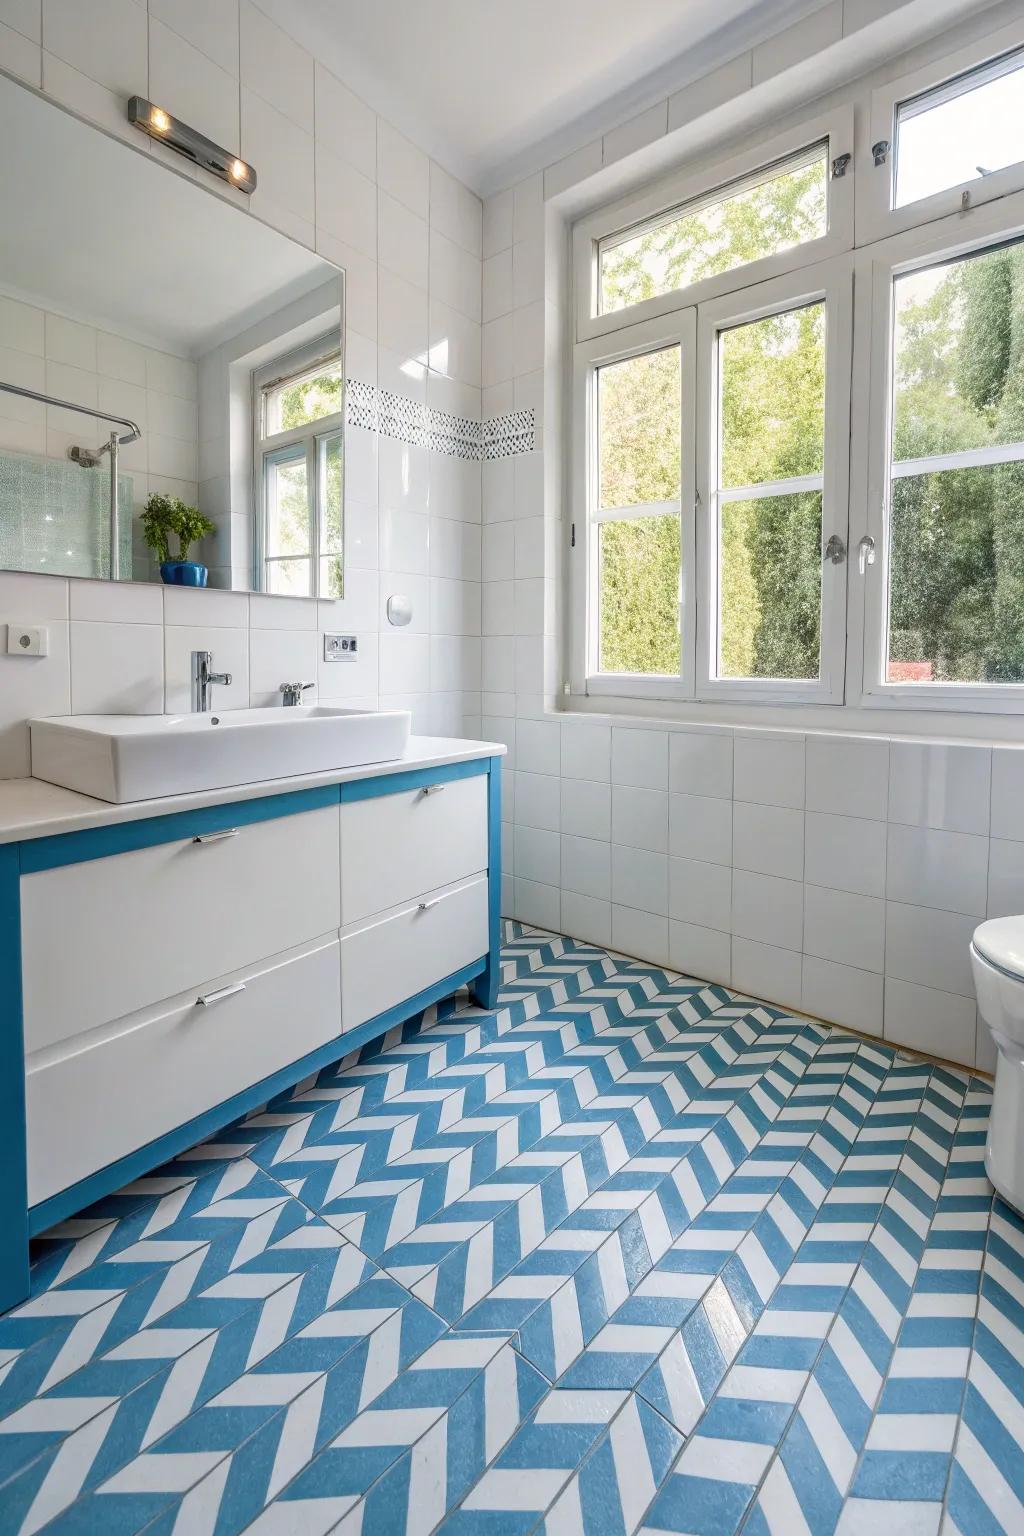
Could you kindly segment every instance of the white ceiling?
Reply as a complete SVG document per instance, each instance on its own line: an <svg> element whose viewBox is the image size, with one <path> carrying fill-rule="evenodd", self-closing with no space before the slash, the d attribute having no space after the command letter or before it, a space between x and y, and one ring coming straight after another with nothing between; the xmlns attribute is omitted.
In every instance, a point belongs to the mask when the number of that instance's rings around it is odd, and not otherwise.
<svg viewBox="0 0 1024 1536"><path fill-rule="evenodd" d="M368 0L267 0L267 8L360 96L476 190L485 194L595 136L685 82L821 5L825 0Z"/></svg>

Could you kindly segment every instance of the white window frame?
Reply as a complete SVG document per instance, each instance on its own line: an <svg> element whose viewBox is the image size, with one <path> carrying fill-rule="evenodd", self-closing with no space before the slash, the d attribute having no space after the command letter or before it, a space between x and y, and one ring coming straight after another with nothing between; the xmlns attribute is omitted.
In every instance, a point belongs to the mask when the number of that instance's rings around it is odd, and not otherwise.
<svg viewBox="0 0 1024 1536"><path fill-rule="evenodd" d="M323 514L320 489L319 456L321 441L338 436L341 441L344 466L345 382L344 373L344 353L339 333L331 331L262 365L252 373L253 469L253 498L256 514L253 560L253 591L266 592L267 565L280 562L269 559L266 553L266 476L268 463L283 451L300 446L304 449L310 501L310 551L311 598L320 597L320 538ZM265 393L277 382L299 377L320 362L332 361L336 356L341 370L341 409L333 414L285 431L269 434L265 430ZM342 494L342 595L345 581L345 514Z"/></svg>
<svg viewBox="0 0 1024 1536"><path fill-rule="evenodd" d="M858 243L871 243L964 210L964 194L968 194L967 208L975 209L1024 189L1024 160L1014 163L983 178L974 178L899 208L893 208L897 154L897 111L901 104L994 63L1004 56L1024 49L1024 31L1018 22L902 76L871 93L869 146L886 141L890 147L884 163L875 165L869 155L857 194Z"/></svg>
<svg viewBox="0 0 1024 1536"><path fill-rule="evenodd" d="M817 262L854 245L854 180L852 159L841 176L832 175L832 161L854 151L854 112L852 104L806 121L729 159L711 161L661 181L654 187L604 207L578 221L572 230L577 342L596 338L699 302ZM726 197L733 185L794 156L820 142L826 143L828 218L826 235L805 244L608 314L596 314L598 242L660 216L670 217L674 209L719 193Z"/></svg>
<svg viewBox="0 0 1024 1536"><path fill-rule="evenodd" d="M571 598L573 621L571 674L575 691L596 696L692 699L694 695L695 583L695 476L693 423L696 419L696 311L689 306L662 320L644 322L612 336L596 338L574 349L573 531ZM681 560L680 641L680 675L619 674L598 672L598 542L591 531L609 516L598 511L597 372L602 366L675 345L680 347L681 391L680 426L680 538ZM612 513L612 517L637 517L664 512L667 504L641 505Z"/></svg>
<svg viewBox="0 0 1024 1536"><path fill-rule="evenodd" d="M825 544L836 534L846 548L849 535L849 455L853 312L853 258L849 254L755 286L737 294L701 305L698 312L697 489L698 493L697 568L701 580L697 637L697 697L704 701L738 700L779 703L841 704L845 698L847 565L824 558ZM731 679L717 676L720 565L719 554L719 501L737 499L734 489L719 498L718 469L720 454L719 383L719 337L725 330L817 302L824 302L826 310L824 457L822 475L747 488L750 496L779 495L809 489L822 491L820 672L817 679Z"/></svg>
<svg viewBox="0 0 1024 1536"><path fill-rule="evenodd" d="M1018 714L1024 711L1024 684L922 683L893 683L885 681L888 645L888 512L892 411L893 278L1024 236L1024 195L1020 194L975 210L968 222L959 215L894 237L873 249L870 270L872 323L868 411L856 419L851 451L863 454L868 464L866 529L875 542L875 561L865 569L864 674L860 702L872 707ZM1015 455L1002 449L949 457L956 463L1006 461ZM852 550L850 570L857 571L858 551Z"/></svg>

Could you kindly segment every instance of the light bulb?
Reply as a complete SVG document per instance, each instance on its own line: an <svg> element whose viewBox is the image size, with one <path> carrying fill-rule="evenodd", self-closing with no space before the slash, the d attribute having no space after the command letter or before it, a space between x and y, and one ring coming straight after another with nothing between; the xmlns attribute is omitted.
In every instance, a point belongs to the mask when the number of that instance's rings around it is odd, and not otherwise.
<svg viewBox="0 0 1024 1536"><path fill-rule="evenodd" d="M150 123L153 128L160 132L167 132L170 127L170 119L167 113L162 109L158 107L152 107L150 115Z"/></svg>
<svg viewBox="0 0 1024 1536"><path fill-rule="evenodd" d="M237 180L241 180L245 178L247 174L247 166L236 158L232 163L230 169L230 173L233 178Z"/></svg>

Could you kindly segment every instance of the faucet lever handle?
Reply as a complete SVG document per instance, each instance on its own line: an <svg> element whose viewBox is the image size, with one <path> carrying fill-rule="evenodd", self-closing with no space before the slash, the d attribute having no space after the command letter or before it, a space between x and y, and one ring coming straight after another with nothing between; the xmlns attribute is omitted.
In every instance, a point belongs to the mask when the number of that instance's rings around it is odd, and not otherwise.
<svg viewBox="0 0 1024 1536"><path fill-rule="evenodd" d="M292 706L300 704L303 692L316 686L312 680L281 683L279 690L283 696L283 705Z"/></svg>

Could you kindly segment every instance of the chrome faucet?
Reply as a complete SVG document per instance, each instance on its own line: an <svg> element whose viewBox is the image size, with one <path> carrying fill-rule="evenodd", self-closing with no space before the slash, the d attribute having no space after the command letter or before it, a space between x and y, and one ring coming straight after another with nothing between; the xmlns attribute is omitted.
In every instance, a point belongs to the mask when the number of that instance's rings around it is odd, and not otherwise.
<svg viewBox="0 0 1024 1536"><path fill-rule="evenodd" d="M191 654L191 689L192 711L197 712L209 712L211 708L211 685L231 686L233 676L229 673L217 673L212 671L212 653L207 650L194 650Z"/></svg>
<svg viewBox="0 0 1024 1536"><path fill-rule="evenodd" d="M314 683L310 681L303 682L289 682L281 684L279 690L282 695L282 706L297 706L301 704L303 692L314 687Z"/></svg>

